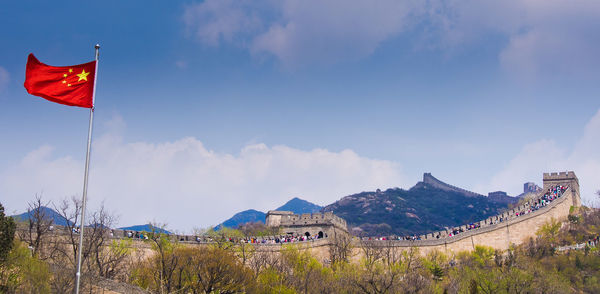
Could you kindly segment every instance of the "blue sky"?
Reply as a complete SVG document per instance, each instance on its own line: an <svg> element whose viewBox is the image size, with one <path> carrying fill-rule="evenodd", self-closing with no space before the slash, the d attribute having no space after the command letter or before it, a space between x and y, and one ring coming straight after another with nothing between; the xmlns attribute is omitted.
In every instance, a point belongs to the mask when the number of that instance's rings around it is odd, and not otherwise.
<svg viewBox="0 0 600 294"><path fill-rule="evenodd" d="M101 202L120 215L123 225L157 220L182 231L219 223L236 211L252 208L267 211L296 196L324 205L351 193L390 187L410 188L426 171L447 182L485 194L496 189L519 194L525 181L541 182L542 172L574 170L580 178L584 199L591 203L600 185L600 106L599 91L600 5L597 1L435 1L259 1L210 0L178 2L154 1L104 1L99 3L24 1L6 4L0 10L0 154L0 199L9 211L22 211L36 192L53 201L81 193L88 112L84 109L63 106L26 94L23 85L26 57L31 51L43 62L53 65L79 64L93 59L93 44L101 43L90 189L91 207Z"/></svg>

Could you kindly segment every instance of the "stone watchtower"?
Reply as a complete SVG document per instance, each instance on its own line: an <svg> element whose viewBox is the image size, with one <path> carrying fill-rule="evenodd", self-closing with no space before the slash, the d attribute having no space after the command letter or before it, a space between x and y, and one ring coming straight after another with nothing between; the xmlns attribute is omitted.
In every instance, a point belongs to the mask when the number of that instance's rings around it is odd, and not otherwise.
<svg viewBox="0 0 600 294"><path fill-rule="evenodd" d="M572 206L578 207L581 206L581 200L579 192L579 183L577 177L573 171L567 171L569 172L549 173L543 173L543 191L547 191L551 187L558 185L569 186L574 196Z"/></svg>
<svg viewBox="0 0 600 294"><path fill-rule="evenodd" d="M332 212L318 213L307 213L299 215L289 211L268 211L266 218L266 225L270 227L280 227L283 233L292 235L317 236L320 238L332 236L340 232L348 233L346 221L339 217L335 216Z"/></svg>

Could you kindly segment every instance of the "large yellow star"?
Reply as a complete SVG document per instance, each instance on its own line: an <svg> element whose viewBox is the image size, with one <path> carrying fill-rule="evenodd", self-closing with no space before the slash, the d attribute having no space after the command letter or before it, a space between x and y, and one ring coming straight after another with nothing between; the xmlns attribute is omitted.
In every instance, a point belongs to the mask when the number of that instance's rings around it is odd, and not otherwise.
<svg viewBox="0 0 600 294"><path fill-rule="evenodd" d="M85 70L81 70L83 71L79 74L76 75L80 78L79 79L78 82L82 80L88 81L87 80L87 76L91 73L89 72L85 72Z"/></svg>

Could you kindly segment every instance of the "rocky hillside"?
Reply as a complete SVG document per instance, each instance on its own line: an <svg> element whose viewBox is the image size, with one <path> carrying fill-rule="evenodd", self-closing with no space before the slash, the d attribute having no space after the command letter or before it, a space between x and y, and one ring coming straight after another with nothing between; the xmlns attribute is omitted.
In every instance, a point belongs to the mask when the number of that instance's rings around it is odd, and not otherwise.
<svg viewBox="0 0 600 294"><path fill-rule="evenodd" d="M323 211L330 211L346 220L352 233L358 235L378 236L385 235L404 235L421 234L481 220L496 214L507 208L505 203L500 203L481 195L476 195L472 192L467 193L456 188L450 189L443 189L438 185L433 185L426 182L420 182L409 190L399 189L389 189L384 191L364 192L347 196L332 204L325 207Z"/></svg>

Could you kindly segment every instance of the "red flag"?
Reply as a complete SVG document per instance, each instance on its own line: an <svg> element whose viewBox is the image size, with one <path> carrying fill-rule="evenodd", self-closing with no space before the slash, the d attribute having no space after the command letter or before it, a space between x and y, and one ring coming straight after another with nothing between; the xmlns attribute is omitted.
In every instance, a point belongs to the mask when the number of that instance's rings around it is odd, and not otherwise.
<svg viewBox="0 0 600 294"><path fill-rule="evenodd" d="M44 64L39 61L33 54L29 54L26 69L26 77L24 85L27 90L30 94L44 98L50 101L66 105L93 108L94 75L95 76L96 61L78 65L57 67Z"/></svg>

